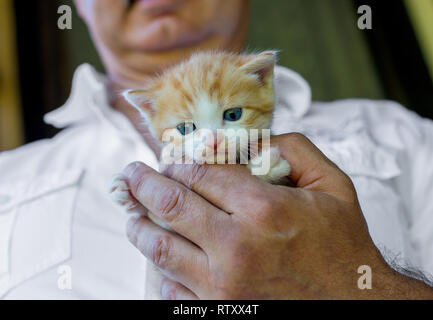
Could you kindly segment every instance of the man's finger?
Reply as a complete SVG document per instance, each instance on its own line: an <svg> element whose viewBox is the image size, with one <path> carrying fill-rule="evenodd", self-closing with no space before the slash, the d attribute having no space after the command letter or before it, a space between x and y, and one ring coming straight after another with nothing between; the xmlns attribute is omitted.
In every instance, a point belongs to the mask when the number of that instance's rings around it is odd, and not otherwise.
<svg viewBox="0 0 433 320"><path fill-rule="evenodd" d="M315 191L319 191L348 199L353 199L353 187L351 181L345 173L343 172L331 161L307 138L303 135L298 133L292 133L271 137L271 144L276 146L280 149L281 156L289 162L292 168L290 176L291 180L297 187ZM346 185L347 188L341 187Z"/></svg>
<svg viewBox="0 0 433 320"><path fill-rule="evenodd" d="M222 229L226 230L227 226L231 225L231 217L227 214L214 206L200 196L183 185L160 174L151 168L142 163L136 162L128 166L124 171L126 178L127 176L130 189L135 198L161 220L172 229L201 247L205 249L207 244L213 246L219 241L213 236Z"/></svg>
<svg viewBox="0 0 433 320"><path fill-rule="evenodd" d="M176 180L197 193L220 209L228 213L241 212L246 208L245 203L247 199L253 197L258 190L263 194L268 185L262 181L251 175L251 173L245 166L237 165L209 165L185 164L183 165L172 165L168 167L164 174L171 178Z"/></svg>
<svg viewBox="0 0 433 320"><path fill-rule="evenodd" d="M164 277L161 283L161 293L162 299L167 300L198 300L198 297L191 291L181 284Z"/></svg>
<svg viewBox="0 0 433 320"><path fill-rule="evenodd" d="M166 276L174 280L191 289L197 288L203 278L207 277L206 271L208 268L208 260L206 255L201 249L182 237L159 227L152 222L146 217L133 217L128 221L127 228L127 235L132 244L159 269Z"/></svg>

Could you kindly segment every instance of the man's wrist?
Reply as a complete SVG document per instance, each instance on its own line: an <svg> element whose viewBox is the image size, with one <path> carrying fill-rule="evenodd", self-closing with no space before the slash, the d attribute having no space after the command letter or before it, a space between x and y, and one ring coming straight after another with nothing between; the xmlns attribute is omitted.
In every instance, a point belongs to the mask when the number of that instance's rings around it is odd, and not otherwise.
<svg viewBox="0 0 433 320"><path fill-rule="evenodd" d="M370 290L360 290L361 298L364 299L393 299L400 300L433 299L433 289L423 281L417 279L399 272L392 267L382 258L382 262L373 269L372 270L372 278L373 276L372 287Z"/></svg>

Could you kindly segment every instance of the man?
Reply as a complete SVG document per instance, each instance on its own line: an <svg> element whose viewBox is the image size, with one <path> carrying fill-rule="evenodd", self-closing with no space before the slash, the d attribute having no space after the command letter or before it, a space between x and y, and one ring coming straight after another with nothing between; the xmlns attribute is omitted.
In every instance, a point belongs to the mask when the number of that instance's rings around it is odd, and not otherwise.
<svg viewBox="0 0 433 320"><path fill-rule="evenodd" d="M164 277L161 287L162 297L167 299L246 298L433 298L433 293L423 276L433 272L433 170L429 162L433 154L433 123L393 103L382 101L348 100L330 103L312 103L309 86L298 74L284 68L276 67L277 100L274 133L302 132L316 144L299 134L280 135L272 139L292 166L293 188L269 185L252 176L242 166L175 166L162 175L156 171L158 148L137 115L117 94L121 89L141 86L149 76L187 57L196 50L209 49L241 50L245 42L248 2L243 0L154 0L150 1L76 0L76 4L89 29L107 70L107 77L99 75L88 65L81 66L76 73L70 98L64 106L46 116L46 122L65 129L53 139L37 142L0 155L0 296L4 298L107 299L147 298L146 256L160 269ZM124 168L133 194L139 202L170 226L177 234L161 229L145 218L134 217L128 222L127 235L138 251L127 241L124 230L127 218L109 199L107 193L110 177ZM385 262L380 253L391 258L395 271ZM408 267L416 271L409 274L402 269Z"/></svg>

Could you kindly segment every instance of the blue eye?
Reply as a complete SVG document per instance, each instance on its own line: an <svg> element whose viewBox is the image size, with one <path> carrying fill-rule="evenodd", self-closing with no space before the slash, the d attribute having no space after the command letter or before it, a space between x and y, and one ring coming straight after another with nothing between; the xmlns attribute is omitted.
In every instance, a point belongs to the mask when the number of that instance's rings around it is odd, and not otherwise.
<svg viewBox="0 0 433 320"><path fill-rule="evenodd" d="M236 121L240 119L242 115L242 108L233 108L225 111L223 116L224 120L229 121Z"/></svg>
<svg viewBox="0 0 433 320"><path fill-rule="evenodd" d="M184 123L177 126L178 131L183 135L187 135L187 134L191 133L196 130L196 127L194 123Z"/></svg>

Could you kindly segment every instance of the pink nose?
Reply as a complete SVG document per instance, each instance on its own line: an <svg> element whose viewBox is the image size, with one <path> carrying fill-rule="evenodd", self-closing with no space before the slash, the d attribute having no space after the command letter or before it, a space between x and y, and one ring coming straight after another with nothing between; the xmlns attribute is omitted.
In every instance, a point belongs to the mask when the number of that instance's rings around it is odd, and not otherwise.
<svg viewBox="0 0 433 320"><path fill-rule="evenodd" d="M218 144L218 142L216 141L212 142L210 142L206 144L209 148L214 148L212 149L217 150Z"/></svg>

